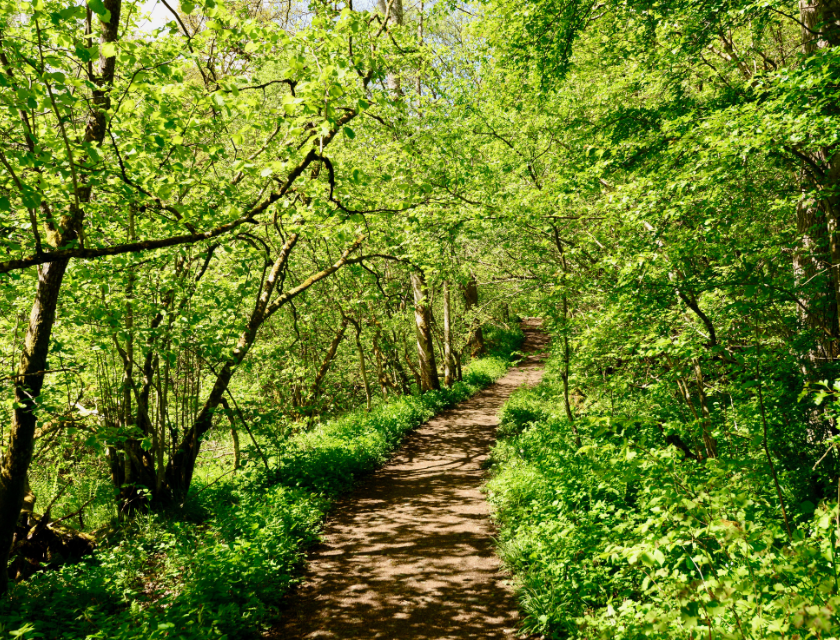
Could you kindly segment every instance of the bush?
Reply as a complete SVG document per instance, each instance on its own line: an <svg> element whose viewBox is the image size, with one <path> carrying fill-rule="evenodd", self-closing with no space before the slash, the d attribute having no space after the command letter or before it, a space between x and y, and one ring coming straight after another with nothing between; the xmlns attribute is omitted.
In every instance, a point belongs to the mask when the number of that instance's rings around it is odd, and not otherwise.
<svg viewBox="0 0 840 640"><path fill-rule="evenodd" d="M503 560L516 576L528 630L553 638L830 638L840 633L838 582L835 563L837 503L802 504L796 511L792 541L788 537L764 457L711 458L699 463L669 445L659 427L639 419L585 416L575 423L584 445L578 450L569 423L562 417L557 385L547 382L536 389L516 393L502 410L504 439L493 450L494 474L487 491L500 527L500 549Z"/></svg>
<svg viewBox="0 0 840 640"><path fill-rule="evenodd" d="M2 637L15 637L11 631L30 628L19 637L78 638L97 637L120 638L165 638L176 632L183 638L222 637L256 625L272 613L271 607L295 580L302 562L304 547L317 539L318 526L326 510L327 501L310 493L277 485L260 492L244 491L239 482L213 486L201 499L210 515L200 525L155 515L141 517L120 533L120 538L79 564L35 575L30 581L14 586L2 612Z"/></svg>
<svg viewBox="0 0 840 640"><path fill-rule="evenodd" d="M542 401L546 396L548 391L545 386L530 390L521 390L516 393L505 403L500 412L500 423L497 433L499 437L508 437L519 434L530 424L548 419L551 415Z"/></svg>
<svg viewBox="0 0 840 640"><path fill-rule="evenodd" d="M515 355L521 344L524 338L524 333L518 325L508 328L492 325L486 325L483 329L487 356L508 360Z"/></svg>

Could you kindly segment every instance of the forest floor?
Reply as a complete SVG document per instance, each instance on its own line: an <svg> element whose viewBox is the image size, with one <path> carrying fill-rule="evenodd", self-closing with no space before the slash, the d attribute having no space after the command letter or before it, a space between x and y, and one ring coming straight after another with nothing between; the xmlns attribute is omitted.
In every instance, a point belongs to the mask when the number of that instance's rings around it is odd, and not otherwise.
<svg viewBox="0 0 840 640"><path fill-rule="evenodd" d="M310 553L304 581L284 602L281 624L265 636L273 640L331 639L354 640L392 639L409 640L486 639L515 638L519 620L517 601L497 558L488 506L480 489L487 476L483 466L495 437L499 409L517 387L537 384L543 375L543 356L537 353L547 346L547 337L539 328L539 320L527 320L522 324L525 335L522 351L531 354L491 387L428 422L411 434L389 463L373 474L353 492L336 503L324 529L323 542Z"/></svg>

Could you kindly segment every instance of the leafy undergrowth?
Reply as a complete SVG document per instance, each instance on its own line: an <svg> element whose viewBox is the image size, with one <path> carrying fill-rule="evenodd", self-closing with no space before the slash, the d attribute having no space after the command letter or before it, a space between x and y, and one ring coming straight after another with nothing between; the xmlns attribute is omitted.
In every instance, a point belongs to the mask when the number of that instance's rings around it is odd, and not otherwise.
<svg viewBox="0 0 840 640"><path fill-rule="evenodd" d="M197 639L245 637L254 635L276 615L276 605L300 574L306 547L317 541L321 523L334 497L352 487L355 479L383 464L405 434L442 410L465 399L504 374L510 363L510 352L522 339L509 341L508 357L492 356L473 361L465 370L463 380L450 388L417 396L401 397L374 408L369 414L361 409L288 439L272 457L270 472L255 464L239 475L208 484L195 483L191 498L180 514L140 516L129 526L122 527L91 558L55 571L41 573L13 587L0 612L0 638L40 638L73 639L89 638L142 639L171 638Z"/></svg>
<svg viewBox="0 0 840 640"><path fill-rule="evenodd" d="M582 442L578 447L564 411L559 381L548 379L536 388L517 392L502 409L499 442L493 451L494 473L487 490L500 528L500 553L517 580L527 628L551 638L742 638L834 638L840 632L838 580L834 563L838 513L836 503L798 505L786 494L792 531L790 542L761 447L750 447L751 454L723 450L719 457L697 462L666 442L662 429L648 421L582 415L576 423Z"/></svg>

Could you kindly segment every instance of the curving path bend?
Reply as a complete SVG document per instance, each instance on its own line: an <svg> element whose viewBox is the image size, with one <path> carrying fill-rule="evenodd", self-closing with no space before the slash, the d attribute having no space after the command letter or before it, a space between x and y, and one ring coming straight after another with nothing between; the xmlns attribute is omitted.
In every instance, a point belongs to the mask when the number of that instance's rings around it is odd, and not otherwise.
<svg viewBox="0 0 840 640"><path fill-rule="evenodd" d="M307 572L301 586L286 599L280 625L265 636L273 640L335 639L348 640L398 639L402 640L515 639L519 615L514 595L500 571L487 504L480 488L486 477L481 467L495 438L498 411L510 394L521 385L535 385L543 375L542 357L535 353L478 395L441 414L410 434L389 463L373 474L351 494L336 503L324 531L323 542L310 553ZM522 325L526 335L523 351L532 353L547 346L547 338L539 329L539 320L527 319Z"/></svg>

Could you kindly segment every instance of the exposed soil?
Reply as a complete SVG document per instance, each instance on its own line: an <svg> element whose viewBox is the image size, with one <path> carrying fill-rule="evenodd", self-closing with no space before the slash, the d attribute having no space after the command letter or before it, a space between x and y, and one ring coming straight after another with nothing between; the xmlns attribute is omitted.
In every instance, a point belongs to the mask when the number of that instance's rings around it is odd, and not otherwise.
<svg viewBox="0 0 840 640"><path fill-rule="evenodd" d="M335 506L325 528L324 542L311 553L304 582L286 601L281 624L267 636L273 639L293 640L314 639L370 640L374 639L435 640L470 638L494 639L515 637L519 619L517 604L496 557L487 503L480 490L486 476L481 467L495 438L499 408L517 387L536 384L542 376L542 356L531 355L494 385L430 421L411 434L391 461ZM539 320L524 321L526 353L544 349L547 339L539 330Z"/></svg>

